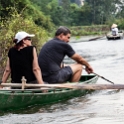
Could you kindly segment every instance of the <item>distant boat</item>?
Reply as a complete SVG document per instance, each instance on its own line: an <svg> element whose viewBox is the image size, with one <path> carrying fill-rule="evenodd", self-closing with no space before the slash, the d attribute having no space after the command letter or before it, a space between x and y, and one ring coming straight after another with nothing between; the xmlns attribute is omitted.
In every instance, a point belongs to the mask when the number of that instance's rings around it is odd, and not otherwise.
<svg viewBox="0 0 124 124"><path fill-rule="evenodd" d="M110 32L106 34L106 38L109 40L112 40L123 39L124 35L123 31L119 31L117 35L113 36L115 35L111 35L113 34Z"/></svg>

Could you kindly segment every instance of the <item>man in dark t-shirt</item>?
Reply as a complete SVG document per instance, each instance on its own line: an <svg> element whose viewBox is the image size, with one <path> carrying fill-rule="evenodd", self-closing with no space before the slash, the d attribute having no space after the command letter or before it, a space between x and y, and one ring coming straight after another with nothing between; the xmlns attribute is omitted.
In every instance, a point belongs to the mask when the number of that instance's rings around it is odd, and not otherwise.
<svg viewBox="0 0 124 124"><path fill-rule="evenodd" d="M38 59L39 65L41 69L43 78L44 81L50 83L64 83L67 81L75 82L79 81L80 77L81 77L82 69L82 65L86 66L86 70L88 73L92 73L93 71L92 67L90 65L86 60L76 53L75 52L71 46L68 43L71 36L71 33L69 29L65 27L61 26L62 27L59 27L55 34L55 38L54 38L46 43L42 48L39 55ZM66 66L62 65L62 62L64 58L66 55L76 61L77 63L70 65Z"/></svg>

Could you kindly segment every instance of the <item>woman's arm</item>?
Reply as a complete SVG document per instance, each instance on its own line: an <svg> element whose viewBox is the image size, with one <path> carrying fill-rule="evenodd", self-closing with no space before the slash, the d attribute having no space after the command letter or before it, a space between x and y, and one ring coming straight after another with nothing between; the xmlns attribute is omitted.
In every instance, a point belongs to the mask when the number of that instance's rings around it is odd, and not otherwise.
<svg viewBox="0 0 124 124"><path fill-rule="evenodd" d="M42 77L42 74L40 68L38 64L38 60L37 53L35 48L33 48L33 58L34 56L33 63L33 71L36 78L39 84L44 84Z"/></svg>
<svg viewBox="0 0 124 124"><path fill-rule="evenodd" d="M10 61L8 57L6 67L2 77L2 82L5 83L6 83L7 80L11 72L10 63Z"/></svg>

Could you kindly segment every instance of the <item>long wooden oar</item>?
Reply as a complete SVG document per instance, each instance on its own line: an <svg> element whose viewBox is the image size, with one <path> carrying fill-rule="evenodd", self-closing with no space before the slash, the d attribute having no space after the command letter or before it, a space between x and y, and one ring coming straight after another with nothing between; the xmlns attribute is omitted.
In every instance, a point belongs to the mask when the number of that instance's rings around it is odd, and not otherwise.
<svg viewBox="0 0 124 124"><path fill-rule="evenodd" d="M94 90L100 90L113 89L124 89L124 84L113 84L115 85L107 84L78 84L74 86L76 90L77 89L81 89Z"/></svg>
<svg viewBox="0 0 124 124"><path fill-rule="evenodd" d="M18 83L1 83L1 86L4 87L22 87L23 86L25 88L29 87L32 88L36 88L45 87L58 88L73 88L72 85L68 84L30 84L24 83L26 84ZM75 84L76 83L72 84L75 85Z"/></svg>
<svg viewBox="0 0 124 124"><path fill-rule="evenodd" d="M43 87L58 88L66 88L77 89L81 89L94 90L98 90L113 89L124 89L124 84L112 84L114 85L108 84L88 84L74 83L68 83L66 84L25 84L25 88L30 87L34 87L39 88ZM7 86L18 87L22 87L22 84L14 83L1 83L1 86L5 86L3 87Z"/></svg>
<svg viewBox="0 0 124 124"><path fill-rule="evenodd" d="M103 79L111 83L111 84L115 84L115 83L111 81L100 75L94 72L92 73Z"/></svg>
<svg viewBox="0 0 124 124"><path fill-rule="evenodd" d="M111 83L111 84L115 84L115 83L104 77L94 72L92 73L103 79ZM84 67L83 69L85 69Z"/></svg>

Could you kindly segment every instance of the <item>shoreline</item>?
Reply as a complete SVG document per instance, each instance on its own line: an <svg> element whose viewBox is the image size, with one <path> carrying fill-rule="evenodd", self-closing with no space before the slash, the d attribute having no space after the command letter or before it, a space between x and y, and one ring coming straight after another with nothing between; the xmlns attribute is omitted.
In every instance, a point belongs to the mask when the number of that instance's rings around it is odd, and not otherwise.
<svg viewBox="0 0 124 124"><path fill-rule="evenodd" d="M103 38L104 37L106 36L104 35L90 35L86 36L72 36L70 40L70 43L74 43L83 42L87 42L92 41Z"/></svg>

